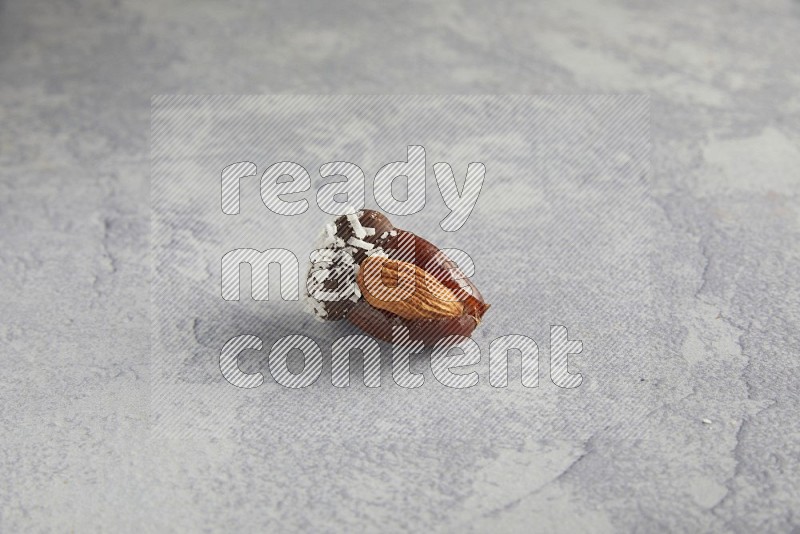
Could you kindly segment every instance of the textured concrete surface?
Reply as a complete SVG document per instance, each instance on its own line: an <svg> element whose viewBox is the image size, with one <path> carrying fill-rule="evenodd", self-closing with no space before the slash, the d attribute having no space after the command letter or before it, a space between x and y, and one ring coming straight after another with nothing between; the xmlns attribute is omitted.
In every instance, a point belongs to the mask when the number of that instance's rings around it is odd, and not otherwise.
<svg viewBox="0 0 800 534"><path fill-rule="evenodd" d="M0 2L0 310L0 399L0 528L4 531L185 531L251 529L331 531L431 529L441 531L792 531L800 527L799 300L800 81L795 55L800 39L800 5L797 1L644 3L576 1L514 4L467 2L406 3L254 2L48 2L33 0ZM278 391L278 405L293 415L246 413L237 435L156 439L150 436L149 116L152 93L329 93L644 93L651 96L654 242L652 281L655 313L635 355L647 370L641 385L655 403L631 423L632 439L609 439L603 432L579 434L514 431L498 443L477 425L472 431L429 417L424 394L399 418L375 424L372 434L333 426L317 404ZM323 409L346 416L353 410L372 410L369 396L341 396ZM540 389L536 402L559 404L552 390ZM486 418L486 426L515 421L513 404L504 419Z"/></svg>

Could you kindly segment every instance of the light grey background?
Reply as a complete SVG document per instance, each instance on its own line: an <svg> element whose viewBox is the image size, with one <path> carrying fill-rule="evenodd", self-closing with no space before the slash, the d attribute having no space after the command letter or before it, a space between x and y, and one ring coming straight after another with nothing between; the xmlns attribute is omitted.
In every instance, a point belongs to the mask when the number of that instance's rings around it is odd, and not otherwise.
<svg viewBox="0 0 800 534"><path fill-rule="evenodd" d="M322 531L431 529L442 531L793 531L800 521L799 373L798 174L800 167L800 82L795 55L800 39L800 5L797 1L640 3L623 1L374 3L346 2L54 2L17 0L0 3L0 310L0 348L4 357L0 386L0 523L3 531L192 531L242 528ZM640 435L626 442L592 434L557 440L541 429L502 444L472 439L512 425L521 406L508 406L504 418L486 419L478 433L432 416L422 389L397 422L374 422L369 439L351 439L364 429L333 428L334 415L371 407L369 398L348 397L341 403L272 406L300 415L294 419L247 418L234 438L149 440L149 107L154 93L298 93L643 93L651 95L655 213L654 278L655 317L637 355L650 371L637 386L656 400L634 424ZM266 434L280 447L264 447Z"/></svg>

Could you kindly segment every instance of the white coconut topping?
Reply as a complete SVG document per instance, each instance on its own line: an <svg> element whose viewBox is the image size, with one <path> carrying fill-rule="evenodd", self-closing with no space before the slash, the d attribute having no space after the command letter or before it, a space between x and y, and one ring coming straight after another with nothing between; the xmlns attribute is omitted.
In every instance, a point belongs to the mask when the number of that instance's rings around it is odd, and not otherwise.
<svg viewBox="0 0 800 534"><path fill-rule="evenodd" d="M336 228L334 224L332 223L327 223L325 226L325 232L328 236L332 238L335 237L336 232Z"/></svg>
<svg viewBox="0 0 800 534"><path fill-rule="evenodd" d="M324 282L330 275L331 271L327 269L320 269L314 271L311 276L311 280L315 282Z"/></svg>
<svg viewBox="0 0 800 534"><path fill-rule="evenodd" d="M356 302L363 297L357 283L359 267L354 258L357 253L365 251L369 255L389 256L382 249L364 240L367 236L376 236L376 228L362 226L359 218L363 216L364 212L349 208L346 218L353 231L353 236L346 241L337 235L337 226L332 223L326 224L319 237L316 250L310 254L311 265L307 282L307 299L308 306L316 317L321 320L329 315L326 308L326 303L346 299ZM326 289L325 284L331 281L336 282L336 290ZM384 232L381 238L385 239L392 232Z"/></svg>
<svg viewBox="0 0 800 534"><path fill-rule="evenodd" d="M346 216L353 230L355 237L359 239L362 239L368 235L366 231L362 225L358 217L355 213L351 213Z"/></svg>
<svg viewBox="0 0 800 534"><path fill-rule="evenodd" d="M373 244L366 242L359 238L354 237L350 237L347 242L350 245L367 250L371 250L374 248Z"/></svg>
<svg viewBox="0 0 800 534"><path fill-rule="evenodd" d="M376 248L367 252L366 254L368 257L372 257L372 256L388 258L388 254L385 252L383 248L379 247Z"/></svg>
<svg viewBox="0 0 800 534"><path fill-rule="evenodd" d="M330 262L335 260L337 256L337 251L330 249L325 248L323 249L318 249L311 252L310 258L312 263L316 264L322 262Z"/></svg>
<svg viewBox="0 0 800 534"><path fill-rule="evenodd" d="M327 311L322 303L315 299L311 295L307 295L305 299L305 304L310 313L312 313L318 321L324 321L328 314Z"/></svg>
<svg viewBox="0 0 800 534"><path fill-rule="evenodd" d="M337 257L338 261L346 265L353 265L355 262L351 252L342 249Z"/></svg>

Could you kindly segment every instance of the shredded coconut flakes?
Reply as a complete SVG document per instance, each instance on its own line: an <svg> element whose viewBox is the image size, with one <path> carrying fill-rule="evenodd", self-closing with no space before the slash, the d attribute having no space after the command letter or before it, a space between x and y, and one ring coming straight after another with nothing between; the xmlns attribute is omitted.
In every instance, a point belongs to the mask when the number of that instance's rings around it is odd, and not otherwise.
<svg viewBox="0 0 800 534"><path fill-rule="evenodd" d="M347 242L348 244L368 251L373 249L374 245L370 243L364 241L360 238L354 237L350 237Z"/></svg>

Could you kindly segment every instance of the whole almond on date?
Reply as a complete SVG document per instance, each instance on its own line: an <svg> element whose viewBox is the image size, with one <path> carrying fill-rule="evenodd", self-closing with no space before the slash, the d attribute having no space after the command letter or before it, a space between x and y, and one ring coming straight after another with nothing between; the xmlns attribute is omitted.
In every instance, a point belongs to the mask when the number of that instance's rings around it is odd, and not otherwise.
<svg viewBox="0 0 800 534"><path fill-rule="evenodd" d="M366 257L361 264L357 277L357 282L361 292L368 303L374 307L410 320L446 319L463 315L464 307L462 302L457 301L455 293L430 274L413 264L377 256Z"/></svg>

